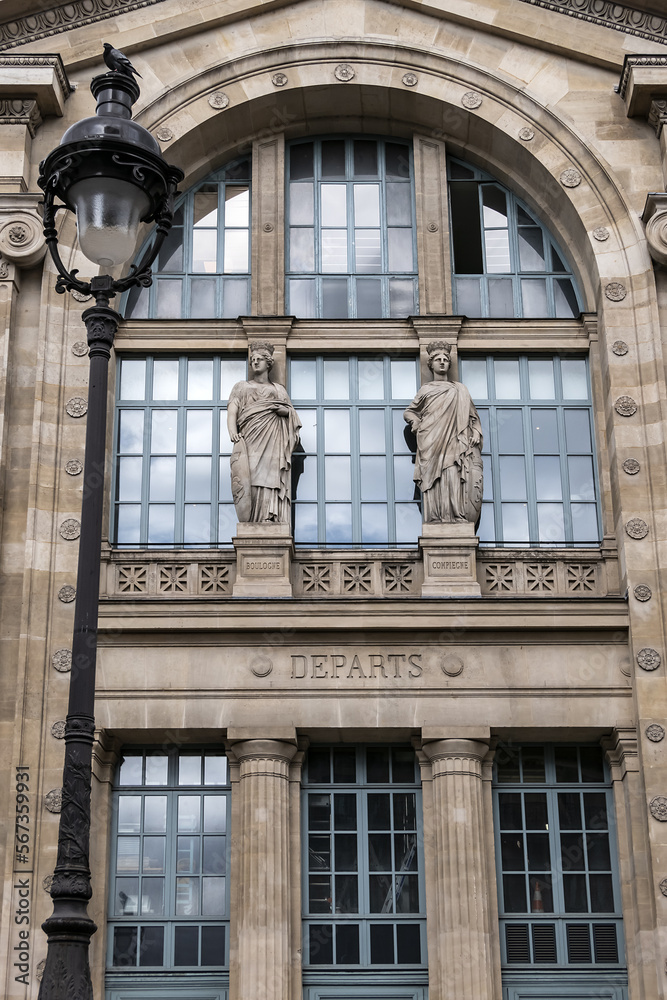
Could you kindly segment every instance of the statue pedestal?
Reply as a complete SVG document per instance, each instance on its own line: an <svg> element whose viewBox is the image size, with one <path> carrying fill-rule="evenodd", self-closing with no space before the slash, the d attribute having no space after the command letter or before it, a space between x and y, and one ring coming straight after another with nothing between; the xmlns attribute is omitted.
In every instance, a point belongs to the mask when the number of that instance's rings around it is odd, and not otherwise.
<svg viewBox="0 0 667 1000"><path fill-rule="evenodd" d="M422 552L424 573L422 596L433 597L481 596L481 589L476 578L476 551L478 544L474 524L469 522L448 523L428 523L423 525L419 545Z"/></svg>
<svg viewBox="0 0 667 1000"><path fill-rule="evenodd" d="M293 549L290 524L266 523L239 523L233 542L237 558L237 573L232 592L233 597L271 598L276 597L292 597L292 589L290 577L290 566Z"/></svg>

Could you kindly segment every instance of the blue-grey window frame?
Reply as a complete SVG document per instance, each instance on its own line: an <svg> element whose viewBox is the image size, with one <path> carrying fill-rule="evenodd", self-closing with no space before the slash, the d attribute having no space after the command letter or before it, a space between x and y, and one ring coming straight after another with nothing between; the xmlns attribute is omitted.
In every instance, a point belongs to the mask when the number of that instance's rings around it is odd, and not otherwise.
<svg viewBox="0 0 667 1000"><path fill-rule="evenodd" d="M405 500L396 500L397 491L394 473L394 457L409 456L414 464L414 452L396 447L395 420L404 434L407 427L401 414L413 398L392 398L391 362L412 362L415 367L415 387L419 388L419 366L417 356L384 354L367 358L360 354L338 355L291 355L288 362L315 361L317 374L317 399L300 399L292 396L290 379L290 394L298 413L317 410L317 450L304 453L317 459L317 499L300 501L298 483L293 493L293 518L295 523L300 503L317 503L318 531L316 540L302 540L295 528L295 543L302 547L379 547L412 546L416 544L421 524L420 514L414 537L397 540L396 513L400 505L414 506L418 513L419 498L413 479L405 485ZM387 541L362 541L362 506L360 477L361 461L359 434L359 410L384 410L385 434L385 448L390 441L393 449L386 452L387 519L388 535ZM325 461L327 454L324 444L324 410L343 410L350 413L350 439L352 536L349 540L328 542L326 538L326 506L327 502L325 491ZM347 399L327 399L324 389L324 361L346 360L350 363L350 394ZM359 395L358 362L368 360L382 367L384 394L380 399L362 399ZM407 499L409 492L414 499ZM347 453L337 452L341 457Z"/></svg>
<svg viewBox="0 0 667 1000"><path fill-rule="evenodd" d="M309 783L307 757L302 780L302 905L304 987L316 984L335 984L345 996L348 983L350 996L358 996L352 986L367 982L368 973L372 970L375 985L384 987L398 982L405 984L405 991L399 993L401 1000L409 995L409 987L427 986L428 978L423 831L423 811L421 785L418 763L415 757L415 779L413 783L367 783L366 778L366 751L376 749L397 750L410 750L410 747L388 745L338 745L334 747L312 746L313 750L355 750L357 782ZM421 912L402 916L397 913L388 914L384 922L381 914L362 909L361 903L368 895L367 881L370 870L367 852L368 842L367 811L364 805L369 794L378 793L415 793L419 899ZM353 793L357 799L357 863L359 911L342 917L334 913L309 914L309 851L308 794L319 794ZM408 965L396 962L392 965L370 964L369 927L375 922L420 926L421 963ZM338 966L336 962L318 965L309 961L309 929L311 925L345 923L359 924L360 961L358 965ZM329 835L334 836L333 811ZM335 869L331 867L331 879Z"/></svg>
<svg viewBox="0 0 667 1000"><path fill-rule="evenodd" d="M247 378L247 356L236 353L227 355L206 353L172 355L151 353L139 355L120 354L117 358L116 381L116 400L114 420L114 459L111 479L112 501L110 536L113 545L119 548L196 548L231 547L232 531L236 523L232 500L230 482L228 495L222 501L219 476L220 460L223 456L220 450L220 422L227 407L227 400L220 399L221 363L233 361L244 364ZM174 542L148 542L149 516L149 484L151 449L150 429L150 414L152 410L162 411L179 410L177 448L174 454L176 462ZM186 461L185 438L186 411L192 409L213 410L212 429L210 520L210 541L184 542L185 506L185 465ZM126 502L127 506L140 505L140 537L138 542L118 542L119 507L126 503L118 500L119 478L119 460L130 455L120 452L120 415L122 410L140 410L144 412L141 499ZM152 400L153 361L177 360L179 364L177 400ZM213 360L213 400L187 399L187 371L189 361ZM121 374L123 361L146 361L145 396L143 400L121 399ZM220 538L220 505L229 508L230 532L229 537ZM131 453L132 457L139 457L137 453ZM223 455L229 455L231 448Z"/></svg>
<svg viewBox="0 0 667 1000"><path fill-rule="evenodd" d="M595 988L604 984L604 973L609 973L610 984L619 983L618 976L626 972L625 954L613 791L608 765L602 754L604 777L603 782L568 782L556 780L554 751L563 747L589 748L581 743L570 744L501 745L496 752L492 784L500 931L501 958L504 984L523 981L521 974L530 970L532 983L537 975L543 985L554 985L562 980L554 978L556 973L595 974ZM607 828L599 827L609 834L612 887L615 909L608 913L566 911L564 907L562 880L563 871L560 856L560 838L561 829L557 795L565 792L582 792L603 793L606 801ZM504 793L529 793L545 793L548 810L548 834L554 907L552 912L506 912L504 904L500 809L499 796ZM569 962L566 929L567 925L589 925L589 942L594 924L613 925L616 929L617 963ZM534 945L532 927L554 923L557 958L556 963L536 962L507 962L506 927L526 925L531 955ZM544 751L545 767L545 781L498 781L498 760L517 760L523 751ZM527 861L524 868L526 877L531 876ZM627 983L627 978L621 975L621 988ZM525 897L530 906L530 887ZM590 869L585 865L583 870L587 876ZM594 958L594 948L591 941L591 953ZM530 829L524 822L522 830ZM591 744L595 749L600 750L599 745Z"/></svg>
<svg viewBox="0 0 667 1000"><path fill-rule="evenodd" d="M478 279L480 283L481 309L478 313L468 313L470 318L498 318L509 317L535 319L539 316L524 317L521 280L545 279L546 287L547 308L543 318L575 318L583 308L583 298L567 255L553 237L548 228L530 208L509 188L503 185L491 175L467 162L455 157L448 157L447 165L448 177L452 293L455 313L464 314L459 302L457 285L458 279ZM470 180L478 186L480 238L482 246L483 269L479 272L466 272L456 270L455 240L452 204L456 197L457 179L452 179L452 171L457 165L474 174ZM494 227L485 227L483 219L482 189L484 184L494 186L504 191L507 198L510 269L502 272L488 271L484 239L485 228L491 231ZM541 270L522 270L519 255L519 235L518 210L525 212L542 232L543 246L545 250L545 268ZM513 314L490 311L488 282L490 278L505 278L512 281ZM570 280L579 312L559 314L555 302L554 283L559 279ZM561 271L547 265L547 257L553 265L552 251L557 253L565 269Z"/></svg>
<svg viewBox="0 0 667 1000"><path fill-rule="evenodd" d="M485 427L483 451L485 484L483 508L493 508L494 538L480 536L481 545L501 545L537 548L597 546L602 536L599 481L589 358L585 354L565 356L554 353L547 354L527 353L479 355L465 352L460 355L461 377L465 384L466 361L486 361L487 373L487 388L495 386L493 361L519 361L519 371L521 395L517 400L498 398L495 392L484 398L475 395L474 399ZM536 487L531 413L535 410L556 410L559 445L558 455L560 466L565 538L561 540L540 539L538 519L538 502ZM514 454L523 454L525 467L529 534L528 540L504 539L498 434L499 414L504 410L522 410L523 450ZM588 456L592 460L594 501L580 501L596 505L597 537L575 540L572 523L571 504L579 502L570 498L569 483L568 456ZM568 452L565 425L566 410L587 410L589 423L591 450L583 452ZM553 399L531 398L528 368L529 362L553 359L555 395ZM561 364L563 360L577 360L585 362L588 393L586 398L563 398ZM522 502L508 498L508 502Z"/></svg>
<svg viewBox="0 0 667 1000"><path fill-rule="evenodd" d="M252 245L252 164L250 156L237 158L206 177L180 197L175 204L173 233L179 228L178 223L182 219L182 243L183 267L178 270L161 270L161 263L170 245L168 237L153 268L153 282L149 288L132 289L122 297L120 311L126 318L143 319L233 318L250 313ZM203 186L218 184L217 267L215 274L208 275L204 272L193 272L192 265L194 218L194 198ZM223 268L225 227L223 216L225 201L225 189L229 187L248 187L249 196L248 229L248 271L226 273ZM192 316L191 303L192 298L191 289L192 281L205 278L216 282L215 311L211 316ZM163 280L181 280L181 310L177 317L158 314L157 307L159 285ZM224 284L229 281L245 280L246 285L246 299L244 308L229 311L225 307ZM247 160L248 166L247 179L227 179L226 173L231 173ZM146 245L154 238L152 233L146 241ZM147 300L147 309L144 315L143 304ZM143 254L143 246L137 258ZM141 301L142 309L137 308Z"/></svg>
<svg viewBox="0 0 667 1000"><path fill-rule="evenodd" d="M168 783L163 785L142 783L141 785L120 784L120 763L117 769L112 792L112 819L107 916L107 983L122 984L124 992L141 985L159 989L168 984L163 977L176 971L195 985L215 981L223 991L221 999L228 984L229 968L230 889L229 885L231 849L231 786L226 755L216 748L195 746L165 752L162 748L126 747L121 754L121 763L125 756L143 755L144 761L154 755L168 759ZM223 797L226 801L225 915L208 918L202 915L186 916L171 912L168 903L171 889L175 895L177 876L177 798L183 794ZM167 796L167 821L164 886L165 915L148 918L140 914L123 917L114 914L116 867L116 844L120 833L118 827L119 810L117 805L120 795L142 796L142 812L145 797ZM225 960L218 966L175 966L173 961L174 927L185 924L195 926L223 926L225 933ZM139 936L141 928L148 925L164 926L163 955L166 961L160 965L113 966L114 928L122 926L137 927ZM225 758L227 781L223 784L180 785L178 781L178 764L180 755L201 757L210 756ZM144 877L140 867L138 878ZM170 809L170 800L174 800L174 806Z"/></svg>
<svg viewBox="0 0 667 1000"><path fill-rule="evenodd" d="M416 227L416 209L413 152L410 142L394 137L332 134L318 137L301 137L290 142L286 149L285 190L285 285L286 313L293 313L290 291L290 280L312 280L315 284L315 316L298 318L326 318L323 313L322 279L337 278L347 281L347 318L358 318L356 278L379 278L382 289L382 307L380 316L363 318L405 318L406 314L391 315L389 297L389 280L412 280L414 309L411 314L419 315L419 293ZM345 272L324 272L321 267L321 237L322 229L320 207L322 177L321 162L322 141L344 140L346 170L344 178L324 179L324 183L344 184L352 192L354 184L379 183L381 190L380 204L381 270L375 273L358 273L352 268ZM386 178L383 151L386 142L404 146L408 157L411 195L410 201L412 214L412 247L414 270L407 272L393 272L388 270L388 225L386 217ZM314 212L315 268L311 272L293 271L289 268L290 257L290 151L295 145L313 143L314 159ZM353 142L362 139L378 142L378 162L380 166L377 178L354 178L353 165ZM347 197L347 238L348 264L354 263L354 241L353 194Z"/></svg>

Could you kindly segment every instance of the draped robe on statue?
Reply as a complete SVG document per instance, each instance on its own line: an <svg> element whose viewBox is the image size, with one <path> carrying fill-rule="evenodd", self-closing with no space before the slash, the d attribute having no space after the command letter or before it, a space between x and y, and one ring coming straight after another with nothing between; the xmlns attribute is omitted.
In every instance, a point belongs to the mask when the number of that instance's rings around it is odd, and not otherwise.
<svg viewBox="0 0 667 1000"><path fill-rule="evenodd" d="M239 441L234 444L231 459L232 493L239 520L243 522L265 522L288 523L290 519L290 480L291 456L298 439L298 432L301 424L284 387L278 384L247 381L234 384L228 402L238 404L237 425L240 436ZM277 402L290 410L287 416L281 416L274 410Z"/></svg>
<svg viewBox="0 0 667 1000"><path fill-rule="evenodd" d="M405 412L406 418L412 413L421 420L416 432L417 444L414 478L422 491L423 519L424 523L449 523L459 521L477 521L481 508L482 492L481 445L471 445L472 433L476 430L481 438L481 425L475 406L467 389L462 383L436 380L423 385Z"/></svg>

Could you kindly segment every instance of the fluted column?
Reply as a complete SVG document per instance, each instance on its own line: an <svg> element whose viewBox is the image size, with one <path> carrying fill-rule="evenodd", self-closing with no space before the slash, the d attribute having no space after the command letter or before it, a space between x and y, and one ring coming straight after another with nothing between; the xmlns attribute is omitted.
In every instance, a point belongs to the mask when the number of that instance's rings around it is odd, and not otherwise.
<svg viewBox="0 0 667 1000"><path fill-rule="evenodd" d="M490 885L481 762L489 750L485 743L467 739L443 739L423 744L423 750L432 767L432 812L435 854L433 869L435 880L432 888L437 934L429 936L429 944L436 943L436 954L430 954L429 963L436 965L437 996L430 991L431 1000L493 1000L493 973L494 959L490 923L489 889Z"/></svg>
<svg viewBox="0 0 667 1000"><path fill-rule="evenodd" d="M291 878L289 808L289 765L297 751L296 745L278 740L251 739L233 744L231 751L239 762L240 832L240 891L237 896L237 966L231 1000L290 1000L291 980Z"/></svg>

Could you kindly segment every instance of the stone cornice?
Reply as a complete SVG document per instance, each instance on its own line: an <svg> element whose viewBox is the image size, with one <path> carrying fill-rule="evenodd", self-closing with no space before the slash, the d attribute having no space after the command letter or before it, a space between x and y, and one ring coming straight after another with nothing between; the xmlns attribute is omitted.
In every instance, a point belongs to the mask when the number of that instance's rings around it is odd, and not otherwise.
<svg viewBox="0 0 667 1000"><path fill-rule="evenodd" d="M55 35L81 26L111 18L130 11L164 2L162 0L75 0L71 2L32 12L23 17L0 23L0 52L38 39ZM667 42L667 17L640 10L611 0L519 0L524 3L567 15L597 25L659 42Z"/></svg>

